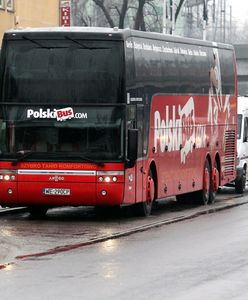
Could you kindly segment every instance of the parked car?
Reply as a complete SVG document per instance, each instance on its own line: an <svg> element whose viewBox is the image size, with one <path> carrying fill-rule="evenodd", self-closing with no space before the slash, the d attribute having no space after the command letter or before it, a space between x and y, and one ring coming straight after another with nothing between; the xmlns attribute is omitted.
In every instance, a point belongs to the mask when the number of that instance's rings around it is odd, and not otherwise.
<svg viewBox="0 0 248 300"><path fill-rule="evenodd" d="M238 97L238 106L237 129L237 176L235 180L235 189L237 193L243 193L245 189L247 172L248 158L248 97L247 97L242 96Z"/></svg>

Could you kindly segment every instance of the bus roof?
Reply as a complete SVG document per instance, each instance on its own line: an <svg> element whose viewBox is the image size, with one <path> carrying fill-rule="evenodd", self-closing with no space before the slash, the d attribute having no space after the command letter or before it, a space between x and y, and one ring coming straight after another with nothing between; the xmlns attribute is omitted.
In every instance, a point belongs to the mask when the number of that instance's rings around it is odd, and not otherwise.
<svg viewBox="0 0 248 300"><path fill-rule="evenodd" d="M118 27L111 28L99 27L42 27L40 28L28 28L12 29L5 32L4 39L13 39L20 38L24 34L30 35L33 37L38 35L41 38L56 35L56 36L65 34L66 33L74 35L80 34L84 34L86 36L108 38L119 40L124 40L130 37L144 38L156 40L163 40L169 42L174 42L186 44L200 45L204 46L229 49L234 49L232 45L231 45L209 41L204 41L199 39L195 39L172 35L164 34L153 32L147 32L129 29L118 29Z"/></svg>

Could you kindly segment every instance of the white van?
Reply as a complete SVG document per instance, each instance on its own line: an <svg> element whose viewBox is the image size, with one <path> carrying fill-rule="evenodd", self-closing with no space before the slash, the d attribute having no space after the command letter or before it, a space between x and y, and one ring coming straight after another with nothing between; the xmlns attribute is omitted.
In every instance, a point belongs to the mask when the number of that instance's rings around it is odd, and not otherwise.
<svg viewBox="0 0 248 300"><path fill-rule="evenodd" d="M235 191L242 194L244 192L246 183L246 177L248 161L248 97L243 97L239 96L238 99L238 107L237 130L237 176L235 180Z"/></svg>

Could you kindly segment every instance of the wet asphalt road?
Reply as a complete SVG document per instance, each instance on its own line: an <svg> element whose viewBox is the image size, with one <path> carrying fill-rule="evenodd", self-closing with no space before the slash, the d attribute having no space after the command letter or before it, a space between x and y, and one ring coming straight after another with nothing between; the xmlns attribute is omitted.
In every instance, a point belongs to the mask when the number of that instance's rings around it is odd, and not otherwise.
<svg viewBox="0 0 248 300"><path fill-rule="evenodd" d="M111 215L97 216L91 208L67 208L51 210L46 218L41 220L31 220L28 213L0 216L0 228L1 250L0 255L1 263L6 265L0 272L1 299L13 299L14 293L18 290L18 299L83 299L107 299L130 299L134 297L138 299L201 299L246 299L248 272L247 268L248 228L247 216L248 212L248 205L245 204L231 209L204 215L167 226L161 226L142 232L116 239L108 239L100 243L84 246L83 242L110 235L114 233L141 227L146 224L193 214L203 209L199 206L183 207L174 202L162 203L155 211L153 215L147 219L127 216L125 212L120 212L115 216ZM246 203L248 196L238 197L231 191L220 193L214 207L237 202ZM66 245L66 251L50 251Z"/></svg>
<svg viewBox="0 0 248 300"><path fill-rule="evenodd" d="M184 218L193 215L216 208L231 204L246 202L246 193L243 198L234 193L233 189L227 188L222 191L218 196L215 204L210 206L188 205L179 205L173 198L163 202L155 209L150 217L146 218L141 218L134 216L128 208L118 211L111 211L102 215L96 214L93 208L82 207L78 208L61 208L49 210L47 216L43 219L32 219L28 212L22 212L18 214L0 215L0 242L1 246L0 257L0 265L15 261L16 257L20 257L34 255L39 255L44 252L54 252L54 249L66 247L70 250L75 245L79 245L92 241L106 238L130 231L134 231L158 224Z"/></svg>

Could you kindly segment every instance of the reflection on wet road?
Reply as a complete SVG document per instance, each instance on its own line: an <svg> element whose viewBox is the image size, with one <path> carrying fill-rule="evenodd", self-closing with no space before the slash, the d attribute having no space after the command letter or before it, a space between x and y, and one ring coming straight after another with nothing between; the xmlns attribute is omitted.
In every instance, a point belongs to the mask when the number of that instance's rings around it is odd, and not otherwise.
<svg viewBox="0 0 248 300"><path fill-rule="evenodd" d="M166 221L175 220L188 215L189 216L210 208L216 208L225 204L242 203L248 201L248 198L246 194L242 197L235 195L233 189L226 188L222 190L218 196L215 204L207 207L190 204L183 205L176 202L174 198L168 199L158 204L155 208L152 215L147 218L140 218L134 215L129 207L119 210L110 210L100 214L95 212L94 208L90 207L75 207L53 209L49 210L46 217L42 219L32 219L28 212L17 214L0 216L0 241L1 245L0 260L0 265L12 262L17 258L21 259L25 258L29 258L33 256L40 257L50 254L74 249L98 240L105 241L106 250L110 251L115 244L115 240L109 238L118 236L118 234L128 233L133 230L140 231L145 229L150 226L162 224Z"/></svg>

